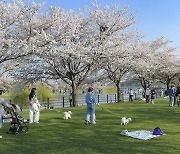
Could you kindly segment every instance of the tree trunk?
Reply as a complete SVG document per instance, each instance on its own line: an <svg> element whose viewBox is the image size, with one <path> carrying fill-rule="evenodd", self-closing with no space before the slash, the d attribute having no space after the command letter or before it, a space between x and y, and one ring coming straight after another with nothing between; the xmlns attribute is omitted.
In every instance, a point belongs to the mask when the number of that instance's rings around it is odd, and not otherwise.
<svg viewBox="0 0 180 154"><path fill-rule="evenodd" d="M78 88L75 82L76 81L72 81L72 103L73 107L74 107L78 106Z"/></svg>
<svg viewBox="0 0 180 154"><path fill-rule="evenodd" d="M142 94L143 98L145 98L146 88L147 90L147 85L144 79L142 78L140 81L141 85L143 88L143 93Z"/></svg>
<svg viewBox="0 0 180 154"><path fill-rule="evenodd" d="M120 82L118 82L117 84L116 82L117 94L117 102L119 102L124 101L123 94L121 88Z"/></svg>
<svg viewBox="0 0 180 154"><path fill-rule="evenodd" d="M167 88L167 91L170 87L170 80L167 80L166 84Z"/></svg>

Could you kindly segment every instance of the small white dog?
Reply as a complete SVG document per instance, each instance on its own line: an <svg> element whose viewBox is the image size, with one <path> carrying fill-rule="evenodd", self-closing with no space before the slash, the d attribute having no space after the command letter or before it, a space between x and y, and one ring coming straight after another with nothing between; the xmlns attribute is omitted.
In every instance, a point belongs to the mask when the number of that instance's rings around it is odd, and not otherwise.
<svg viewBox="0 0 180 154"><path fill-rule="evenodd" d="M72 112L70 111L66 111L68 112L63 112L64 114L63 120L64 118L66 120L71 118L71 116Z"/></svg>
<svg viewBox="0 0 180 154"><path fill-rule="evenodd" d="M131 120L132 122L132 118L130 118L122 117L121 121L121 125L127 125Z"/></svg>

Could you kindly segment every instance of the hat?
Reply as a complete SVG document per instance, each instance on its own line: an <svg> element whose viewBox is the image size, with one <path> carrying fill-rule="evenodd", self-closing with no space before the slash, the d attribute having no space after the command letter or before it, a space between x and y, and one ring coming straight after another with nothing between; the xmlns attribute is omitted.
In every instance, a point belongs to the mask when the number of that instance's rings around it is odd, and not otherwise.
<svg viewBox="0 0 180 154"><path fill-rule="evenodd" d="M157 128L154 128L153 135L163 135L163 134L160 128L159 127L155 127Z"/></svg>

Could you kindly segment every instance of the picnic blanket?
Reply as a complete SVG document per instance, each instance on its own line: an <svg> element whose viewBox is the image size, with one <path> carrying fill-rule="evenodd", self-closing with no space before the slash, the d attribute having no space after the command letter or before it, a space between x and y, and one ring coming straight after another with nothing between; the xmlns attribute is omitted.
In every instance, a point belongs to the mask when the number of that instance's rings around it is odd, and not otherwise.
<svg viewBox="0 0 180 154"><path fill-rule="evenodd" d="M126 136L127 136L138 139L142 140L146 140L157 137L162 136L162 135L153 135L153 132L152 132L145 130L141 130L130 132L127 131L129 130L124 130L119 134ZM164 135L166 134L162 134Z"/></svg>

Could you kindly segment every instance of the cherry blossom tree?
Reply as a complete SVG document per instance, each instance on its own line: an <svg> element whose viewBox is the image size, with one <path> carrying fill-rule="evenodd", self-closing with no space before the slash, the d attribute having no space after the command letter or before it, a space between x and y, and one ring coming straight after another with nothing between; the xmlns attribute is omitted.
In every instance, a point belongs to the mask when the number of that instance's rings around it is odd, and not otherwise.
<svg viewBox="0 0 180 154"><path fill-rule="evenodd" d="M175 78L174 80L176 87L180 87L180 70L179 72ZM179 60L180 60L180 59L179 58Z"/></svg>
<svg viewBox="0 0 180 154"><path fill-rule="evenodd" d="M30 39L33 34L32 33L32 29L37 28L39 26L37 21L34 20L38 10L42 7L42 4L39 4L31 3L31 5L24 5L20 0L14 1L9 1L1 0L0 3L0 55L0 63L2 67L1 68L0 72L3 73L10 69L12 69L9 61L10 61L32 54L31 45Z"/></svg>
<svg viewBox="0 0 180 154"><path fill-rule="evenodd" d="M168 45L169 41L162 37L161 37L151 42L143 42L139 44L140 45L135 48L139 51L139 58L137 58L134 64L133 70L137 76L137 77L141 84L144 89L145 90L151 86L154 82L158 81L159 77L159 71L162 70L163 63L162 62L165 54L169 53L175 50L176 49L168 47Z"/></svg>
<svg viewBox="0 0 180 154"><path fill-rule="evenodd" d="M111 7L107 6L101 9L99 5L95 3L93 5L93 9L86 9L87 13L82 12L76 13L71 10L67 12L61 8L51 7L47 10L40 13L39 11L43 6L43 4L37 4L33 1L26 5L19 0L7 4L1 0L0 21L0 43L1 45L0 50L1 54L0 61L4 62L12 59L14 65L10 65L9 69L14 69L12 75L19 79L25 79L31 82L39 80L46 80L50 79L57 80L62 80L72 88L73 95L73 106L77 106L77 98L79 86L85 83L89 77L93 76L91 73L103 68L107 71L109 78L116 84L118 93L118 102L120 99L120 81L125 73L126 74L132 66L135 73L136 73L144 88L149 87L157 76L156 77L157 72L156 71L161 61L158 56L162 52L171 50L169 48L165 48L168 42L161 38L151 42L144 42L140 43L137 39L133 40L136 35L133 31L127 31L128 28L135 23L133 16L126 7L120 9L118 5L115 5Z"/></svg>
<svg viewBox="0 0 180 154"><path fill-rule="evenodd" d="M133 31L133 32L129 33L131 32L126 33L126 35L120 35L118 40L119 44L120 45L113 49L111 49L117 52L111 56L110 55L107 59L106 65L103 65L104 70L105 69L109 79L115 84L117 91L117 101L119 102L124 100L123 98L123 94L121 88L121 82L127 73L131 71L133 61L134 61L136 56L136 52L133 47L136 43L138 40L138 35ZM121 44L120 42L121 40Z"/></svg>
<svg viewBox="0 0 180 154"><path fill-rule="evenodd" d="M128 13L126 7L121 10L116 6L111 7L105 7L103 11L102 11L97 4L94 4L94 10L88 10L89 15L85 16L81 13L76 13L72 11L66 12L58 8L51 8L45 12L41 18L45 23L49 23L49 20L53 20L52 24L48 27L41 27L41 29L31 29L34 36L30 38L33 50L34 55L36 55L36 58L30 58L29 62L25 64L20 66L20 71L19 75L21 75L27 78L28 77L35 79L45 78L48 79L60 79L72 87L73 95L73 106L77 106L77 89L89 75L106 61L107 57L112 55L116 52L112 49L121 45L122 41L118 41L119 37L119 30L123 31L125 29L134 23L132 15ZM41 19L37 19L38 22Z"/></svg>
<svg viewBox="0 0 180 154"><path fill-rule="evenodd" d="M177 79L180 71L180 66L179 61L180 59L176 57L176 55L171 54L168 52L162 52L164 53L160 53L158 57L158 61L160 62L157 68L157 77L159 80L161 82L167 86L167 89L169 89L171 83L172 85L173 83L176 77Z"/></svg>
<svg viewBox="0 0 180 154"><path fill-rule="evenodd" d="M98 39L98 43L97 45L102 52L107 54L102 64L102 68L106 70L109 79L116 85L117 89L117 101L123 100L120 84L120 82L125 73L128 71L129 67L128 63L131 57L127 55L131 53L128 50L129 39L133 37L135 33L126 32L126 31L129 27L135 23L134 19L131 13L127 11L127 7L122 8L124 9L119 10L118 5L114 5L112 8L106 7L105 7L103 11L98 8L100 7L96 4L94 4L95 8L95 11L91 13L91 17L94 22L93 23L99 32L96 34L99 34Z"/></svg>

